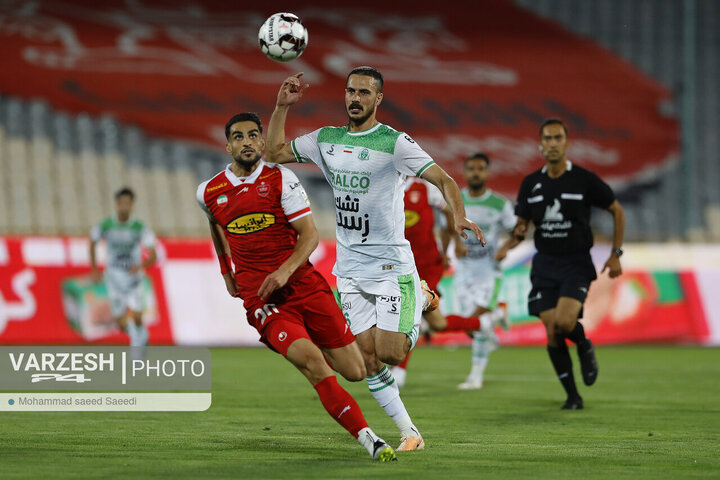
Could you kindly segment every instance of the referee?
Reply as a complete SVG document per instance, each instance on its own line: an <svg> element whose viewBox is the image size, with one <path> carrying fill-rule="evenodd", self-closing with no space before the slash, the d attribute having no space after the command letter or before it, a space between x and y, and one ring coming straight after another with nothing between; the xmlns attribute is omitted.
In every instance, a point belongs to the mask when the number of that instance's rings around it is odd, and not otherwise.
<svg viewBox="0 0 720 480"><path fill-rule="evenodd" d="M524 239L529 221L535 224L534 240L537 252L532 262L531 277L532 288L528 300L529 314L540 317L546 328L549 357L568 397L562 409L583 409L583 401L577 390L574 379L571 359L565 339L569 339L576 344L584 383L591 386L597 378L598 368L592 343L587 339L582 324L577 321L582 317L583 305L591 283L597 276L589 251L593 244L593 236L590 226L591 206L609 210L614 216L614 230L612 251L601 272L608 270L610 278L618 277L622 272L620 260L624 231L625 215L611 188L595 174L567 160L565 154L569 144L567 127L560 119L552 118L544 121L540 128L540 150L546 162L545 166L525 177L519 191L516 212L518 219L513 233L517 242Z"/></svg>

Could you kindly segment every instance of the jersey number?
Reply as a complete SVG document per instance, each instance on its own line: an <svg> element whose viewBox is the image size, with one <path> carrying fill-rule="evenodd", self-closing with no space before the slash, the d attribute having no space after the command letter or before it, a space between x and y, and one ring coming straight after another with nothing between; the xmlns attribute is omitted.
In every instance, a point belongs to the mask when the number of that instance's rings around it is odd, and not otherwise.
<svg viewBox="0 0 720 480"><path fill-rule="evenodd" d="M268 316L272 315L274 313L279 313L279 310L277 309L275 304L265 304L262 308L258 308L254 313L255 318L261 322L261 325L263 325Z"/></svg>

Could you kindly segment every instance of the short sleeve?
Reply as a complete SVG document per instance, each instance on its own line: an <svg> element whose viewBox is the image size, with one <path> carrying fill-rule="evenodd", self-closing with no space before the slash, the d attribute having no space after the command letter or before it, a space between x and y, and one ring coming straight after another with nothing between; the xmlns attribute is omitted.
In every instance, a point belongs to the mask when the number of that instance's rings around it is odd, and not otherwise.
<svg viewBox="0 0 720 480"><path fill-rule="evenodd" d="M509 230L513 228L517 222L517 217L513 210L512 203L506 200L503 209L501 213L501 225L505 230Z"/></svg>
<svg viewBox="0 0 720 480"><path fill-rule="evenodd" d="M610 186L592 172L588 172L588 195L591 205L601 208L606 209L615 201L615 196Z"/></svg>
<svg viewBox="0 0 720 480"><path fill-rule="evenodd" d="M209 219L213 219L212 215L205 202L204 197L205 191L209 180L200 184L196 192L196 199L200 207L205 213Z"/></svg>
<svg viewBox="0 0 720 480"><path fill-rule="evenodd" d="M298 137L291 142L291 147L294 155L297 162L302 163L313 163L320 165L322 161L322 156L318 140L319 133L321 129L318 129L308 134Z"/></svg>
<svg viewBox="0 0 720 480"><path fill-rule="evenodd" d="M527 201L528 197L528 186L530 182L529 177L525 177L522 182L519 191L517 201L515 208L515 214L519 217L529 220L531 215L529 205Z"/></svg>
<svg viewBox="0 0 720 480"><path fill-rule="evenodd" d="M393 159L396 170L404 175L420 177L429 167L435 164L434 160L409 136L401 132L396 141Z"/></svg>
<svg viewBox="0 0 720 480"><path fill-rule="evenodd" d="M91 241L96 243L100 241L103 237L103 231L101 225L102 224L95 224L91 229L90 235Z"/></svg>
<svg viewBox="0 0 720 480"><path fill-rule="evenodd" d="M290 223L311 213L310 204L306 193L295 174L291 171L283 167L278 167L282 175L282 185L281 204L284 212Z"/></svg>
<svg viewBox="0 0 720 480"><path fill-rule="evenodd" d="M428 202L432 208L442 209L445 207L446 203L443 196L441 191L434 185L428 182L425 182L427 188L428 196Z"/></svg>
<svg viewBox="0 0 720 480"><path fill-rule="evenodd" d="M151 228L144 224L141 235L141 245L145 248L150 249L155 247L156 242L156 238Z"/></svg>

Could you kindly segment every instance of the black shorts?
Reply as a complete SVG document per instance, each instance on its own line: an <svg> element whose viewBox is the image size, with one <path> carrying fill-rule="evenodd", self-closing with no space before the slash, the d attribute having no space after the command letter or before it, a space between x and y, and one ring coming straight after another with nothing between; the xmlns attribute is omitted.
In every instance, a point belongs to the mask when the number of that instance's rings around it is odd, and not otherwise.
<svg viewBox="0 0 720 480"><path fill-rule="evenodd" d="M538 316L542 312L556 307L558 299L562 296L574 298L584 304L591 282L597 278L597 274L589 253L554 255L537 253L532 261L531 277L532 289L528 297L528 310L531 315ZM583 313L582 309L577 317L581 318Z"/></svg>

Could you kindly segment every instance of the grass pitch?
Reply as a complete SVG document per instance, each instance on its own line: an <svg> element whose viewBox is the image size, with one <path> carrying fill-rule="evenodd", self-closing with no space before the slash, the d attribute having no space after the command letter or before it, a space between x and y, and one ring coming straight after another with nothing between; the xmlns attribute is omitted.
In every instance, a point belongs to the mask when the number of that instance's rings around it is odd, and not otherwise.
<svg viewBox="0 0 720 480"><path fill-rule="evenodd" d="M398 463L374 464L361 446L326 414L312 387L285 360L266 349L213 349L213 406L206 412L174 413L87 413L23 412L2 414L0 432L0 478L170 478L174 479L227 478L364 478L453 478L576 478L720 478L720 349L669 347L598 347L600 375L594 387L579 387L587 408L581 411L560 411L564 396L543 348L503 348L492 355L483 390L462 392L455 389L469 369L469 349L420 348L413 355L403 399L427 443L425 451L400 454ZM395 447L400 439L396 429L370 395L364 382L353 384L340 382L355 396L372 428ZM578 364L573 350L577 376Z"/></svg>

